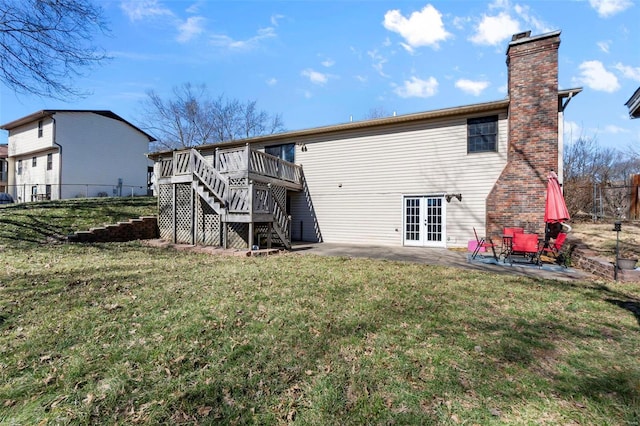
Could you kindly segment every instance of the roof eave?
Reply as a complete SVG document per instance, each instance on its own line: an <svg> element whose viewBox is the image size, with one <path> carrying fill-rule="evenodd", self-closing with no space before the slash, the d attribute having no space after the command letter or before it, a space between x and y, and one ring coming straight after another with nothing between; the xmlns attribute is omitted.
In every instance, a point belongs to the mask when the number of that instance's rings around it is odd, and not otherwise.
<svg viewBox="0 0 640 426"><path fill-rule="evenodd" d="M150 143L157 140L154 137L126 120L113 112L109 110L52 110L41 110L18 119L0 126L0 129L9 131L26 124L42 119L46 117L50 117L58 113L68 112L73 113L92 113L123 122L146 136Z"/></svg>
<svg viewBox="0 0 640 426"><path fill-rule="evenodd" d="M359 129L385 126L406 123L414 121L456 116L505 109L509 107L509 99L506 98L501 100L464 106L454 107L417 113L359 121L292 131L238 140L228 141L211 144L197 146L198 149L223 148L247 144L265 143L274 140L315 135L326 134ZM168 150L151 153L147 156L152 159L165 154L173 152L175 150Z"/></svg>

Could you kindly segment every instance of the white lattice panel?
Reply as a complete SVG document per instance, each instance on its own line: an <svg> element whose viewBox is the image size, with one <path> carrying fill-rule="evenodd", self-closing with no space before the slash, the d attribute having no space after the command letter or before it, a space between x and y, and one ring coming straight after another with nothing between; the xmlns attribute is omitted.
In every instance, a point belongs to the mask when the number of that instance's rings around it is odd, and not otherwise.
<svg viewBox="0 0 640 426"><path fill-rule="evenodd" d="M173 194L172 185L159 185L158 202L159 209L158 218L158 224L160 236L163 240L169 241L173 241Z"/></svg>
<svg viewBox="0 0 640 426"><path fill-rule="evenodd" d="M227 244L229 248L245 249L248 248L248 231L249 227L247 223L228 223L228 240Z"/></svg>
<svg viewBox="0 0 640 426"><path fill-rule="evenodd" d="M197 243L209 246L221 246L221 237L220 217L207 202L200 198L197 204L197 223L198 227L197 234Z"/></svg>
<svg viewBox="0 0 640 426"><path fill-rule="evenodd" d="M176 243L187 244L192 244L192 201L193 191L190 184L175 184L176 198L175 202L176 210Z"/></svg>
<svg viewBox="0 0 640 426"><path fill-rule="evenodd" d="M281 186L272 185L271 190L271 194L274 199L278 200L282 206L286 206L286 188Z"/></svg>

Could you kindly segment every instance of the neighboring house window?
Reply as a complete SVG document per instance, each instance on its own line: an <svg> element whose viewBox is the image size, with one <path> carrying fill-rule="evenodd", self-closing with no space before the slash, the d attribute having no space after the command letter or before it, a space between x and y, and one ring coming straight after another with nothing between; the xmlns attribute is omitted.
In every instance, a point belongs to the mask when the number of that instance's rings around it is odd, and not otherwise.
<svg viewBox="0 0 640 426"><path fill-rule="evenodd" d="M468 153L487 152L497 152L497 146L498 116L489 116L491 117L486 117L467 119L468 141Z"/></svg>
<svg viewBox="0 0 640 426"><path fill-rule="evenodd" d="M36 201L37 199L37 186L33 185L31 191L32 197L32 201Z"/></svg>
<svg viewBox="0 0 640 426"><path fill-rule="evenodd" d="M45 187L45 189L46 199L49 200L51 199L51 185L49 184L48 183Z"/></svg>
<svg viewBox="0 0 640 426"><path fill-rule="evenodd" d="M38 136L40 139L43 135L43 122L44 121L40 120L38 122Z"/></svg>
<svg viewBox="0 0 640 426"><path fill-rule="evenodd" d="M52 170L53 163L52 154L53 153L49 153L48 155L47 153L47 170Z"/></svg>
<svg viewBox="0 0 640 426"><path fill-rule="evenodd" d="M295 144L291 143L292 144L288 144L269 146L264 149L267 154L273 155L291 163L295 162Z"/></svg>
<svg viewBox="0 0 640 426"><path fill-rule="evenodd" d="M32 167L36 167L37 165L37 157L32 157Z"/></svg>
<svg viewBox="0 0 640 426"><path fill-rule="evenodd" d="M22 160L18 160L17 165L17 174L20 175L22 174Z"/></svg>

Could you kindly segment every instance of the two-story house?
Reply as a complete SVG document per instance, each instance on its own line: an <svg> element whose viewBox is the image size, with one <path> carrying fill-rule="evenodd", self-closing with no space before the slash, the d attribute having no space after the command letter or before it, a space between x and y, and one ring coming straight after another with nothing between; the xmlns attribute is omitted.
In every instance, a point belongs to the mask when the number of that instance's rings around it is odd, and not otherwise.
<svg viewBox="0 0 640 426"><path fill-rule="evenodd" d="M503 227L522 227L531 232L543 232L547 175L553 169L562 179L562 133L563 111L581 88L558 90L558 57L560 30L537 36L526 33L515 34L507 49L508 97L495 101L283 133L178 151L153 153L159 196L159 227L162 238L176 242L242 247L261 246L279 240L289 247L291 240L366 244L435 247L463 247L474 234L501 235Z"/></svg>
<svg viewBox="0 0 640 426"><path fill-rule="evenodd" d="M629 110L629 114L631 118L640 118L640 86L625 104Z"/></svg>
<svg viewBox="0 0 640 426"><path fill-rule="evenodd" d="M8 191L16 201L31 201L41 199L62 199L78 197L141 195L147 194L148 144L156 139L111 111L99 110L42 110L0 126L0 128L8 131Z"/></svg>

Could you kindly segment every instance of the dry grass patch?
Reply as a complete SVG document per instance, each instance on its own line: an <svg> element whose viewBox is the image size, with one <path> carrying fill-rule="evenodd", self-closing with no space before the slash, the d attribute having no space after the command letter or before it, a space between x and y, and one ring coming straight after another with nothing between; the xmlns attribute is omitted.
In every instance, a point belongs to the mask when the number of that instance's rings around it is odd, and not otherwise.
<svg viewBox="0 0 640 426"><path fill-rule="evenodd" d="M616 233L613 229L613 223L592 223L587 222L574 224L571 233L571 238L579 240L585 244L601 256L612 261L615 261ZM622 224L622 231L619 235L620 241L620 251L623 257L631 257L640 258L640 224L633 222L627 222Z"/></svg>
<svg viewBox="0 0 640 426"><path fill-rule="evenodd" d="M0 274L1 315L0 334L0 423L35 424L44 421L59 423L161 423L364 424L379 423L458 424L544 423L621 424L640 420L638 316L613 302L620 301L637 304L640 287L632 285L604 287L593 283L562 283L415 264L361 259L329 258L295 254L260 258L227 258L144 247L134 244L102 244L90 246L58 246L11 250Z"/></svg>

